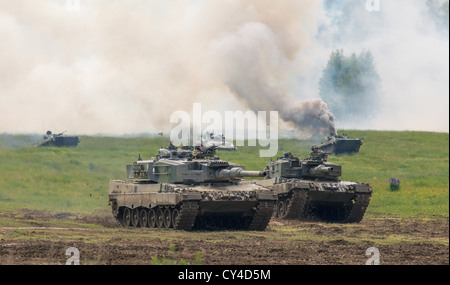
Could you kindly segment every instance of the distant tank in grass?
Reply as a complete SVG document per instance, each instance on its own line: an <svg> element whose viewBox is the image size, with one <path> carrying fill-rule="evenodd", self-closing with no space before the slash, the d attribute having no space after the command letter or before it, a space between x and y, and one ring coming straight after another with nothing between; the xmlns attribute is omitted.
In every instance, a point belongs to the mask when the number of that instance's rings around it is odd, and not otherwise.
<svg viewBox="0 0 450 285"><path fill-rule="evenodd" d="M204 229L238 229L262 231L266 229L275 208L277 197L272 191L251 181L243 181L243 177L263 177L267 173L259 171L248 171L242 166L214 157L214 149L196 148L189 157L179 158L177 149L171 147L170 157L151 160L139 160L127 166L127 180L112 180L109 184L109 200L112 207L113 216L124 226L129 227L171 228L181 230Z"/></svg>
<svg viewBox="0 0 450 285"><path fill-rule="evenodd" d="M363 142L360 138L351 138L344 135L330 135L327 139L327 141L322 143L318 146L320 150L328 154L333 155L351 154L358 153Z"/></svg>
<svg viewBox="0 0 450 285"><path fill-rule="evenodd" d="M341 166L333 163L327 162L327 154L317 150L317 145L308 159L301 159L293 157L291 153L287 153L276 161L272 161L267 165L265 170L268 174L264 180L259 180L258 183L275 191L278 196L277 206L274 214L277 218L288 219L317 219L325 221L354 223L361 221L369 204L371 195L373 191L370 185L358 182L340 181L341 171Z"/></svg>
<svg viewBox="0 0 450 285"><path fill-rule="evenodd" d="M76 147L80 141L80 138L77 136L66 136L65 137L64 132L55 134L48 130L42 139L38 144L39 147L43 146L70 147Z"/></svg>
<svg viewBox="0 0 450 285"><path fill-rule="evenodd" d="M210 148L213 147L218 150L235 151L237 150L237 147L232 143L225 140L225 136L224 135L220 135L214 134L214 132L208 133L210 132L207 132L205 137L200 140L202 141L197 144L197 146L203 145L202 146Z"/></svg>

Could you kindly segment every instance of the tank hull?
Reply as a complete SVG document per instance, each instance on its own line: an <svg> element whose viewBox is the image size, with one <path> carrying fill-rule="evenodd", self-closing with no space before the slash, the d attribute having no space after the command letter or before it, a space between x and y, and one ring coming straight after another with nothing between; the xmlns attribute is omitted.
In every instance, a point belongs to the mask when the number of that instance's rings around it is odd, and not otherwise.
<svg viewBox="0 0 450 285"><path fill-rule="evenodd" d="M56 138L49 139L42 142L37 146L47 146L66 147L76 147L80 141L79 137L54 137Z"/></svg>
<svg viewBox="0 0 450 285"><path fill-rule="evenodd" d="M334 138L318 146L319 150L320 150L328 154L337 155L349 154L358 153L362 144L363 144L362 140L355 138Z"/></svg>
<svg viewBox="0 0 450 285"><path fill-rule="evenodd" d="M131 181L111 180L109 186L109 198L114 217L123 225L129 227L148 227L171 228L183 230L203 229L226 228L253 230L265 230L275 208L277 195L268 189L250 182L205 184L189 185L130 180Z"/></svg>
<svg viewBox="0 0 450 285"><path fill-rule="evenodd" d="M339 182L320 181L297 179L282 179L271 179L261 180L259 184L273 190L278 196L277 206L274 213L277 218L286 219L296 219L307 220L316 219L325 221L342 222L347 222L352 223L361 221L368 206L372 192L372 186L363 183L339 181Z"/></svg>

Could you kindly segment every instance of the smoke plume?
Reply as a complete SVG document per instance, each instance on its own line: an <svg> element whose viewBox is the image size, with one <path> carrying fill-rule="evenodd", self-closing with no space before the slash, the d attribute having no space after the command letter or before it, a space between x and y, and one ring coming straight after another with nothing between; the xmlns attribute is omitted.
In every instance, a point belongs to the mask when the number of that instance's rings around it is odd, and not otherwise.
<svg viewBox="0 0 450 285"><path fill-rule="evenodd" d="M23 131L34 132L54 128L80 133L104 132L109 133L136 132L168 127L170 114L176 110L190 110L193 102L200 102L214 110L250 108L255 111L278 110L284 121L291 122L301 130L313 131L317 128L332 128L332 115L327 113L326 106L319 99L301 103L284 86L283 80L291 70L292 61L310 37L310 32L303 27L313 24L319 5L313 1L283 1L275 4L271 1L217 1L190 5L179 2L168 4L164 1L98 1L79 1L79 11L68 11L64 1L0 1L1 15L0 37L9 44L0 47L0 54L7 62L0 67L2 96L0 110L1 132ZM217 97L226 98L225 107L217 102Z"/></svg>
<svg viewBox="0 0 450 285"><path fill-rule="evenodd" d="M308 36L300 37L279 37L278 34L288 34L288 31L277 31L260 20L245 23L237 27L235 31L213 41L212 49L216 54L215 58L221 58L220 64L224 70L222 77L234 95L251 109L268 111L277 110L282 120L291 124L300 132L310 134L318 133L327 134L335 134L334 117L328 109L326 104L320 99L313 99L300 102L296 102L295 95L290 93L283 85L283 80L291 69L292 62L290 60L308 40ZM285 15L284 24L279 26L283 28L296 25L289 25L290 21L307 17L296 12ZM295 11L311 12L313 11L298 7ZM301 31L291 32L301 36ZM292 15L292 19L288 19L290 14Z"/></svg>
<svg viewBox="0 0 450 285"><path fill-rule="evenodd" d="M448 130L448 94L443 97L447 104L427 105L426 111L422 110L424 94L431 94L435 100L448 93L448 63L448 54L442 59L442 51L448 51L448 39L443 41L436 34L427 30L430 25L415 24L412 19L426 19L419 11L426 6L418 1L381 1L382 12L368 15L362 0L360 4L343 1L300 1L239 0L221 1L153 1L64 0L16 1L0 0L0 100L0 132L21 133L42 133L49 129L54 131L81 134L109 133L114 134L168 131L172 127L169 120L171 113L177 110L190 111L194 102L201 102L203 110L225 111L229 110L278 111L282 120L300 132L307 134L318 132L326 134L335 132L334 123L338 121L318 96L318 81L331 51L337 48L359 53L361 49L371 50L386 92L378 122L357 128L428 129ZM408 105L391 113L392 99L397 106ZM69 9L68 2L80 4ZM411 53L408 48L417 46Z"/></svg>

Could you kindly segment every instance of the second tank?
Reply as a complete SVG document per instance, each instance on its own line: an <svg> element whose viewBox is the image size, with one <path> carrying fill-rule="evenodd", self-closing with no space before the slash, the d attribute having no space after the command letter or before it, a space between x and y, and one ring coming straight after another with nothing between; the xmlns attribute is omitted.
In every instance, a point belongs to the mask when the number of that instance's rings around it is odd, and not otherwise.
<svg viewBox="0 0 450 285"><path fill-rule="evenodd" d="M317 150L317 146L308 159L300 159L291 155L291 153L287 153L283 156L267 165L265 170L268 174L264 180L259 180L256 182L263 186L268 187L277 193L278 197L277 206L275 212L276 218L291 219L317 219L325 221L354 223L361 221L369 204L373 190L371 186L364 183L345 181L338 180L341 175L341 166L327 161L327 155Z"/></svg>

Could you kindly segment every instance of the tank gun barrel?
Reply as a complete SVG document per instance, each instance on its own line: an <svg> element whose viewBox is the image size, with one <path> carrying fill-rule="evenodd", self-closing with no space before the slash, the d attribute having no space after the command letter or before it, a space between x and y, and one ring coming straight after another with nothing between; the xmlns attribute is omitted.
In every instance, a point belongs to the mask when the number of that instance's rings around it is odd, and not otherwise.
<svg viewBox="0 0 450 285"><path fill-rule="evenodd" d="M226 169L218 170L216 173L215 178L218 179L223 179L223 178L232 180L236 180L245 177L262 177L266 176L266 172L262 171L248 171L238 167L235 167L231 169Z"/></svg>
<svg viewBox="0 0 450 285"><path fill-rule="evenodd" d="M266 172L262 171L248 171L244 170L240 172L241 177L264 177L266 176Z"/></svg>
<svg viewBox="0 0 450 285"><path fill-rule="evenodd" d="M324 174L328 174L329 172L333 171L333 167L329 167L322 165L320 165L315 167L310 170L311 175L315 176L319 176Z"/></svg>

